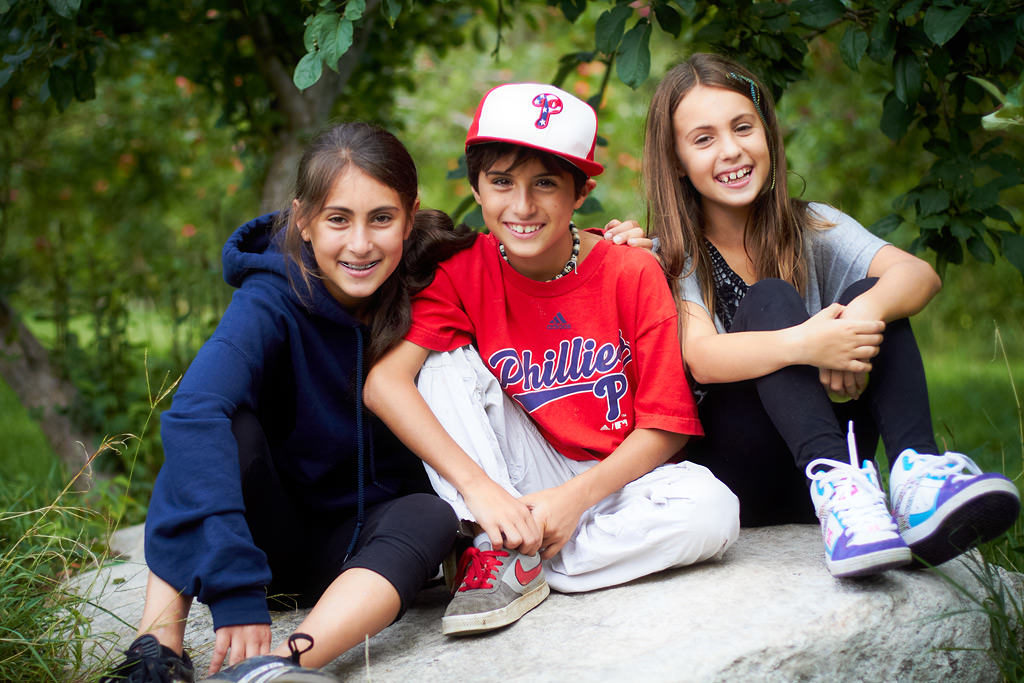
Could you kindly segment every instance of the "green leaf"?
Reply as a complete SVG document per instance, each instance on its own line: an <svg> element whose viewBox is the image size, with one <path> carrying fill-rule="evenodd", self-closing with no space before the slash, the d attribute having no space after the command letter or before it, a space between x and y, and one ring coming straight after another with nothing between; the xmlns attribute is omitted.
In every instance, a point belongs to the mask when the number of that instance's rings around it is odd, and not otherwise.
<svg viewBox="0 0 1024 683"><path fill-rule="evenodd" d="M467 213L463 219L463 223L472 228L479 230L483 229L486 225L482 214L482 208L478 205Z"/></svg>
<svg viewBox="0 0 1024 683"><path fill-rule="evenodd" d="M967 205L972 209L980 211L984 211L991 207L996 206L999 202L999 189L997 185L991 182L981 186L973 188L967 201Z"/></svg>
<svg viewBox="0 0 1024 683"><path fill-rule="evenodd" d="M641 20L622 37L620 56L616 63L617 75L625 84L634 89L640 86L649 76L651 59L649 47L649 41L651 33L651 25L649 21Z"/></svg>
<svg viewBox="0 0 1024 683"><path fill-rule="evenodd" d="M887 62L894 48L897 36L896 23L892 21L886 13L880 13L877 22L871 29L868 51L868 56L873 60L879 63Z"/></svg>
<svg viewBox="0 0 1024 683"><path fill-rule="evenodd" d="M28 47L25 51L11 55L4 55L2 59L4 62L12 66L16 67L29 58L33 53L33 47Z"/></svg>
<svg viewBox="0 0 1024 683"><path fill-rule="evenodd" d="M63 112L73 99L74 93L74 85L72 77L66 70L59 68L51 68L49 74L48 82L50 95L53 97L59 111Z"/></svg>
<svg viewBox="0 0 1024 683"><path fill-rule="evenodd" d="M950 230L953 236L959 239L964 240L968 239L973 236L975 232L969 223L958 217L953 217L950 222Z"/></svg>
<svg viewBox="0 0 1024 683"><path fill-rule="evenodd" d="M758 52L767 57L773 62L783 59L783 52L782 45L774 38L761 32L754 37L754 44Z"/></svg>
<svg viewBox="0 0 1024 683"><path fill-rule="evenodd" d="M560 9L568 22L573 23L581 16L586 9L586 0L561 0L560 5Z"/></svg>
<svg viewBox="0 0 1024 683"><path fill-rule="evenodd" d="M391 28L393 28L402 11L402 4L401 0L384 0L382 7L383 13Z"/></svg>
<svg viewBox="0 0 1024 683"><path fill-rule="evenodd" d="M972 75L968 75L967 78L977 84L990 94L997 102L1001 104L1005 102L1005 96L998 88L998 87L989 81Z"/></svg>
<svg viewBox="0 0 1024 683"><path fill-rule="evenodd" d="M842 37L839 46L840 54L845 64L852 70L857 71L860 60L866 52L869 42L869 38L865 32L853 26L849 26Z"/></svg>
<svg viewBox="0 0 1024 683"><path fill-rule="evenodd" d="M923 24L924 32L933 43L939 46L943 45L955 35L962 27L970 16L972 11L970 5L964 5L949 9L933 4L925 13Z"/></svg>
<svg viewBox="0 0 1024 683"><path fill-rule="evenodd" d="M918 218L917 223L922 230L937 231L943 228L946 224L946 214L939 214L937 215L926 216L923 218Z"/></svg>
<svg viewBox="0 0 1024 683"><path fill-rule="evenodd" d="M348 0L344 13L344 19L354 22L361 18L365 12L366 6L366 0Z"/></svg>
<svg viewBox="0 0 1024 683"><path fill-rule="evenodd" d="M1001 205L995 205L984 210L985 215L989 217L1007 223L1019 231L1019 227L1016 223L1011 213Z"/></svg>
<svg viewBox="0 0 1024 683"><path fill-rule="evenodd" d="M994 254L982 238L977 236L973 236L967 239L967 248L974 258L980 262L990 264L994 263Z"/></svg>
<svg viewBox="0 0 1024 683"><path fill-rule="evenodd" d="M475 199L473 195L469 194L461 200L457 208L449 214L454 222L458 223L463 222L464 215L475 203Z"/></svg>
<svg viewBox="0 0 1024 683"><path fill-rule="evenodd" d="M654 7L654 14L660 28L674 37L678 38L682 30L683 23L682 18L678 12L668 4L656 4Z"/></svg>
<svg viewBox="0 0 1024 683"><path fill-rule="evenodd" d="M322 60L332 70L337 71L338 62L351 46L353 41L353 23L346 18L341 20L333 31L325 37L321 49Z"/></svg>
<svg viewBox="0 0 1024 683"><path fill-rule="evenodd" d="M893 67L895 94L904 103L909 106L916 104L921 92L923 78L922 67L913 53L901 53L896 56Z"/></svg>
<svg viewBox="0 0 1024 683"><path fill-rule="evenodd" d="M293 82L300 90L304 90L310 87L316 83L322 75L323 61L319 53L313 52L309 52L300 60L295 69L293 76Z"/></svg>
<svg viewBox="0 0 1024 683"><path fill-rule="evenodd" d="M75 71L73 79L73 89L76 99L84 102L95 98L95 83L93 73L85 69L80 69Z"/></svg>
<svg viewBox="0 0 1024 683"><path fill-rule="evenodd" d="M595 45L598 50L606 54L613 54L617 50L622 39L626 21L632 15L633 11L628 5L619 5L602 13L597 20L595 31Z"/></svg>
<svg viewBox="0 0 1024 683"><path fill-rule="evenodd" d="M883 105L883 111L880 124L880 128L885 135L895 141L901 139L906 133L912 118L912 113L892 90L886 95Z"/></svg>
<svg viewBox="0 0 1024 683"><path fill-rule="evenodd" d="M868 230L878 236L883 237L891 233L902 224L903 220L901 216L897 214L890 214L877 221L868 228Z"/></svg>
<svg viewBox="0 0 1024 683"><path fill-rule="evenodd" d="M304 49L308 52L315 52L317 49L317 43L319 31L318 27L313 25L315 21L320 15L312 15L306 17L303 38Z"/></svg>
<svg viewBox="0 0 1024 683"><path fill-rule="evenodd" d="M464 154L459 157L456 168L449 171L446 175L446 179L451 180L465 178L468 176L468 170L465 156Z"/></svg>
<svg viewBox="0 0 1024 683"><path fill-rule="evenodd" d="M332 36L336 31L342 19L335 11L316 15L311 25L318 49L323 51L326 45L332 38Z"/></svg>
<svg viewBox="0 0 1024 683"><path fill-rule="evenodd" d="M918 12L921 8L923 4L923 0L912 0L899 8L897 12L896 17L899 22L904 22Z"/></svg>
<svg viewBox="0 0 1024 683"><path fill-rule="evenodd" d="M55 12L62 17L69 19L73 17L80 7L80 0L48 0L48 3Z"/></svg>
<svg viewBox="0 0 1024 683"><path fill-rule="evenodd" d="M594 56L593 52L576 52L563 55L559 58L559 66L555 76L550 83L560 88L566 77L576 69L580 64L592 61Z"/></svg>
<svg viewBox="0 0 1024 683"><path fill-rule="evenodd" d="M580 207L576 212L585 215L599 213L603 212L603 208L599 200L593 195L593 194L589 194Z"/></svg>
<svg viewBox="0 0 1024 683"><path fill-rule="evenodd" d="M1012 57L1017 43L1017 30L1006 22L994 30L990 40L988 41L989 53L994 64L998 67L1002 67L1006 65Z"/></svg>
<svg viewBox="0 0 1024 683"><path fill-rule="evenodd" d="M845 11L843 4L837 0L797 0L791 3L790 8L798 14L800 23L811 28L819 29L824 28L841 19Z"/></svg>
<svg viewBox="0 0 1024 683"><path fill-rule="evenodd" d="M1012 265L1024 276L1024 236L1006 232L1002 235L1002 244L1003 254Z"/></svg>
<svg viewBox="0 0 1024 683"><path fill-rule="evenodd" d="M692 16L696 11L696 0L673 0L678 7L682 10L684 16Z"/></svg>
<svg viewBox="0 0 1024 683"><path fill-rule="evenodd" d="M938 214L945 211L950 205L950 198L948 193L943 189L936 187L927 187L918 193L918 204L920 216L925 216Z"/></svg>

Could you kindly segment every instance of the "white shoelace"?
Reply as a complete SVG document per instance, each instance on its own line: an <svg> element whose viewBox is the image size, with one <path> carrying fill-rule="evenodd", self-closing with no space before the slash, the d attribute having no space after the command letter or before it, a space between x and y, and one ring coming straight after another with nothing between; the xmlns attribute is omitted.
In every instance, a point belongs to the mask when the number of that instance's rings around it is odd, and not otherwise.
<svg viewBox="0 0 1024 683"><path fill-rule="evenodd" d="M972 474L982 474L981 468L970 458L962 453L952 452L947 452L943 455L915 454L909 458L916 463L923 461L924 463L920 471L921 476L933 474L944 476L950 476L963 475L965 467Z"/></svg>
<svg viewBox="0 0 1024 683"><path fill-rule="evenodd" d="M849 463L823 458L815 459L806 466L805 474L811 481L831 484L836 490L826 506L840 517L852 542L856 541L858 534L898 532L887 506L885 495L877 483L878 475L873 462L867 461L859 467L852 421L847 438L850 459ZM820 471L815 471L817 467L828 468Z"/></svg>

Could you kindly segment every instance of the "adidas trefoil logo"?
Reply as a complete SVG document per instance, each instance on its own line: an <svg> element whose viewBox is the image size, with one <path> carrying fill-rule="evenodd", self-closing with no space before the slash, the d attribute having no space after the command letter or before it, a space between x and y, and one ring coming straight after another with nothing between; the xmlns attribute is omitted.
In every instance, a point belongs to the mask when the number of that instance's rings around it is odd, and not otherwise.
<svg viewBox="0 0 1024 683"><path fill-rule="evenodd" d="M565 318L562 313L558 312L550 321L547 326L548 329L571 329L571 325Z"/></svg>

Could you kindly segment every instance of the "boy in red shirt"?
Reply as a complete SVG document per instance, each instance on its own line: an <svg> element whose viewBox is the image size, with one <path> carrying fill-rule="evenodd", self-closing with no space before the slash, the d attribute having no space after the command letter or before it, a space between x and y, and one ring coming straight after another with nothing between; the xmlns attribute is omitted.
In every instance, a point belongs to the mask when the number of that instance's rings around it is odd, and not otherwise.
<svg viewBox="0 0 1024 683"><path fill-rule="evenodd" d="M577 230L570 219L597 183L591 178L604 170L593 158L597 124L595 112L575 96L546 84L504 84L484 94L466 140L468 176L490 234L479 235L474 245L440 264L433 282L414 299L411 328L403 341L372 369L363 392L366 404L425 462L435 489L475 531L475 540L460 562L462 582L442 620L445 634L476 633L512 623L554 590L574 592L614 585L660 570L720 556L738 535L738 504L734 495L704 468L687 462L665 464L682 450L689 436L702 434L680 354L676 309L659 264L645 249L617 249L598 236Z"/></svg>

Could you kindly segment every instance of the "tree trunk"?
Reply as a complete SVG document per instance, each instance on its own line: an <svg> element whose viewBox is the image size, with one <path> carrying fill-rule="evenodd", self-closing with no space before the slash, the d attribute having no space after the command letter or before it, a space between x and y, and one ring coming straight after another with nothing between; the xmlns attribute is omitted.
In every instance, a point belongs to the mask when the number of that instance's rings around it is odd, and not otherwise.
<svg viewBox="0 0 1024 683"><path fill-rule="evenodd" d="M38 423L44 436L68 472L74 474L87 465L94 441L90 436L79 432L66 414L75 397L75 389L70 382L60 377L50 360L47 350L19 320L7 301L0 297L0 375L9 385L32 416ZM87 487L91 481L91 472L87 467L80 484Z"/></svg>
<svg viewBox="0 0 1024 683"><path fill-rule="evenodd" d="M261 72L277 97L275 107L283 116L283 124L277 133L270 162L263 182L262 209L268 211L283 208L290 199L297 166L309 138L328 121L333 104L345 88L353 71L359 63L371 35L380 0L368 0L365 8L366 24L359 33L356 41L339 61L337 72L326 68L318 82L304 91L298 90L292 79L292 64L285 64L281 59L290 52L278 43L265 16L261 14L251 22L250 29L257 46L256 54Z"/></svg>

